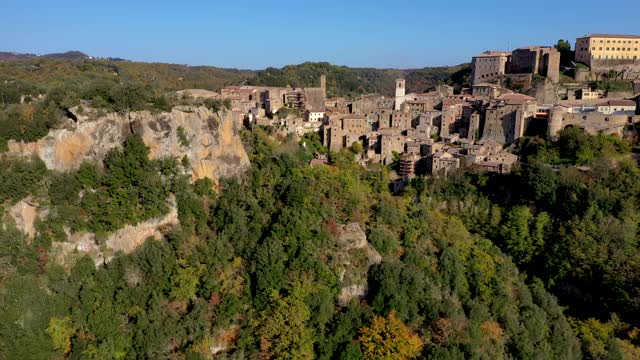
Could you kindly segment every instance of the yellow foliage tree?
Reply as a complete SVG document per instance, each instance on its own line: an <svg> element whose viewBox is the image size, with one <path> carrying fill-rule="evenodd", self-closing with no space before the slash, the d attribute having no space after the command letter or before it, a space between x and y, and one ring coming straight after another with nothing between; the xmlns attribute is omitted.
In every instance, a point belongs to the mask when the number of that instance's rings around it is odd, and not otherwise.
<svg viewBox="0 0 640 360"><path fill-rule="evenodd" d="M57 350L62 350L66 354L70 352L71 348L71 337L76 333L76 329L73 326L73 322L70 316L63 317L65 318L60 318L54 317L50 318L49 326L47 329L47 333L51 336L54 347Z"/></svg>
<svg viewBox="0 0 640 360"><path fill-rule="evenodd" d="M363 328L359 339L365 359L377 359L400 360L409 359L417 357L422 349L423 343L419 336L413 333L401 320L397 319L394 310L387 317L375 316L370 326Z"/></svg>

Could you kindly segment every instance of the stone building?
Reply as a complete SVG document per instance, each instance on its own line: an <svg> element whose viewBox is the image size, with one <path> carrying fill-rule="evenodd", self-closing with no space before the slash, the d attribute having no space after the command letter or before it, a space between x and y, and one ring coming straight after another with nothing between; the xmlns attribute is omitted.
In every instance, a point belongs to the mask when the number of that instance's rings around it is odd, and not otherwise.
<svg viewBox="0 0 640 360"><path fill-rule="evenodd" d="M513 93L514 92L501 86L496 84L485 83L472 84L472 96L478 96L485 97L493 99L498 97L503 94Z"/></svg>
<svg viewBox="0 0 640 360"><path fill-rule="evenodd" d="M634 114L637 106L635 101L631 100L610 100L602 103L596 104L596 111L606 115L610 115L616 113L629 113Z"/></svg>
<svg viewBox="0 0 640 360"><path fill-rule="evenodd" d="M548 128L548 136L553 139L557 138L560 131L568 127L578 127L583 129L588 133L594 135L601 133L604 134L615 134L619 136L624 135L625 128L634 126L636 124L640 123L640 115L634 115L633 112L619 112L610 114L606 114L596 111L595 108L586 108L582 107L574 108L558 105L552 108Z"/></svg>
<svg viewBox="0 0 640 360"><path fill-rule="evenodd" d="M460 159L453 156L451 153L442 150L435 153L431 156L431 163L430 170L432 174L445 177L460 168Z"/></svg>
<svg viewBox="0 0 640 360"><path fill-rule="evenodd" d="M593 60L615 60L640 61L640 36L632 35L600 34L590 34L576 39L575 50L575 60L591 67Z"/></svg>
<svg viewBox="0 0 640 360"><path fill-rule="evenodd" d="M400 110L402 103L406 102L405 89L406 83L405 79L397 79L395 83L395 93L394 110Z"/></svg>
<svg viewBox="0 0 640 360"><path fill-rule="evenodd" d="M472 58L472 68L471 79L473 84L498 80L501 76L507 73L507 65L511 55L509 52L501 51L485 51L485 52Z"/></svg>
<svg viewBox="0 0 640 360"><path fill-rule="evenodd" d="M521 94L509 94L507 95L502 95L487 108L485 115L485 122L482 137L483 140L494 140L500 143L507 144L512 143L523 136L526 126L527 121L534 117L536 112L536 106L535 99Z"/></svg>
<svg viewBox="0 0 640 360"><path fill-rule="evenodd" d="M576 39L575 50L576 48L575 61L583 63L589 66L589 71L580 73L585 76L593 80L597 80L604 77L610 77L613 73L617 79L640 79L640 36L634 35L600 34L592 34Z"/></svg>
<svg viewBox="0 0 640 360"><path fill-rule="evenodd" d="M517 49L512 52L509 66L508 73L513 74L536 74L545 77L553 83L559 82L560 58L560 54L557 49L547 46L531 46Z"/></svg>
<svg viewBox="0 0 640 360"><path fill-rule="evenodd" d="M395 129L404 130L408 129L412 127L412 118L413 120L412 112L407 109L403 110L395 110L392 112L391 123L391 127Z"/></svg>
<svg viewBox="0 0 640 360"><path fill-rule="evenodd" d="M379 142L380 146L379 148L381 157L383 163L388 164L393 160L393 152L404 153L406 141L406 137L402 135L401 131L393 128L379 130L380 136Z"/></svg>

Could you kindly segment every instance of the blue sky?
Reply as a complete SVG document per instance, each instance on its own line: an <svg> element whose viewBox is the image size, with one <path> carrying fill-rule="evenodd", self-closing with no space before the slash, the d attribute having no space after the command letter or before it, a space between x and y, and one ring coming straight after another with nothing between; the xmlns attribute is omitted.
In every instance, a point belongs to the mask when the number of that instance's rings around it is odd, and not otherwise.
<svg viewBox="0 0 640 360"><path fill-rule="evenodd" d="M335 64L353 66L415 68L427 66L451 65L469 61L472 55L488 49L505 49L529 45L552 44L561 38L572 40L587 33L640 33L640 0L617 0L601 1L553 1L443 0L343 1L327 0L313 1L297 0L162 1L132 0L126 1L0 0L0 51L44 53L78 50L100 57L123 57L131 60L256 69L312 61L327 61Z"/></svg>

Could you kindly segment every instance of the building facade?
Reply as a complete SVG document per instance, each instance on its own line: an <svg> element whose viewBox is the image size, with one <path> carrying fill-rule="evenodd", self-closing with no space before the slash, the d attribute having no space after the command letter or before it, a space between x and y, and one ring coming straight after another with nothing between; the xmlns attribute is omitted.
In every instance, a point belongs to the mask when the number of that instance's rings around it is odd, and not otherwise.
<svg viewBox="0 0 640 360"><path fill-rule="evenodd" d="M591 67L594 60L613 60L640 61L640 36L632 35L598 34L593 34L576 39L575 50L575 60Z"/></svg>
<svg viewBox="0 0 640 360"><path fill-rule="evenodd" d="M507 65L510 59L511 54L509 52L501 51L487 51L472 58L472 71L471 78L473 84L493 81L498 79L507 72Z"/></svg>

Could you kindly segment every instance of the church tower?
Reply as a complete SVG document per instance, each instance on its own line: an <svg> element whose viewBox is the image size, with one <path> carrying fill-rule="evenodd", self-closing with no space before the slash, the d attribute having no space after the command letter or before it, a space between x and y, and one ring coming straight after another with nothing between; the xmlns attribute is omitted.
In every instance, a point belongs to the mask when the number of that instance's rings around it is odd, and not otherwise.
<svg viewBox="0 0 640 360"><path fill-rule="evenodd" d="M401 103L402 104L405 100L405 79L397 79L395 83L396 83L395 90L395 98L394 109L396 110L400 110Z"/></svg>

